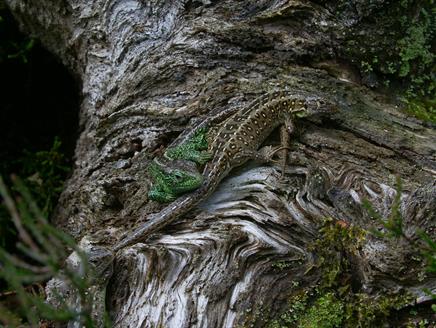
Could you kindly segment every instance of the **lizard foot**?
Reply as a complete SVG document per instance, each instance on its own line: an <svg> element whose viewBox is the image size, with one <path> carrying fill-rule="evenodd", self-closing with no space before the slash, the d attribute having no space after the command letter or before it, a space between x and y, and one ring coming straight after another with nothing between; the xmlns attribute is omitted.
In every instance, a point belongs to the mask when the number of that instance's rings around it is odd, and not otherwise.
<svg viewBox="0 0 436 328"><path fill-rule="evenodd" d="M278 164L281 162L273 159L277 152L279 152L286 149L286 150L290 150L290 147L284 146L266 146L261 148L258 152L259 153L259 157L263 159L263 162L268 163L273 163Z"/></svg>

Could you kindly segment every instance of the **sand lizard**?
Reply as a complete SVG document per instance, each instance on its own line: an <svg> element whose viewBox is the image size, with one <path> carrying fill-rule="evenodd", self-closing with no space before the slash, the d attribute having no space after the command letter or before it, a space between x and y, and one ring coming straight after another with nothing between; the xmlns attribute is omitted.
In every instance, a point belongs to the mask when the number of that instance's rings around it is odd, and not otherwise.
<svg viewBox="0 0 436 328"><path fill-rule="evenodd" d="M203 181L200 187L191 193L183 195L157 213L149 215L147 221L143 223L125 238L113 247L116 251L144 239L151 234L171 223L178 218L184 215L209 196L217 187L220 182L233 168L243 164L250 159L266 159L270 157L257 151L261 145L274 129L283 124L291 133L293 129L293 119L320 113L329 113L336 107L319 97L286 91L276 91L262 96L254 100L250 105L235 112L228 111L219 115L227 119L219 127L216 133L209 143L209 151L212 157L205 167L203 173ZM207 124L200 124L195 128L204 128L208 123L212 124L217 120L209 119ZM185 134L183 138L187 138L195 132L191 131Z"/></svg>

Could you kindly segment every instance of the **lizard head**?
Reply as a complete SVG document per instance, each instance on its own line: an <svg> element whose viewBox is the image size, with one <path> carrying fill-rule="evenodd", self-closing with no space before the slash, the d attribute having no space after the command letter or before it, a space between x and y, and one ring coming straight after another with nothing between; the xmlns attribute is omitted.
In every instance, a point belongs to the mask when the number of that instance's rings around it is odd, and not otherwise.
<svg viewBox="0 0 436 328"><path fill-rule="evenodd" d="M335 112L337 108L336 104L335 104L329 100L322 98L318 96L308 96L303 99L295 100L296 104L292 111L293 115L299 118L310 116L317 114L327 114Z"/></svg>
<svg viewBox="0 0 436 328"><path fill-rule="evenodd" d="M161 166L157 163L153 162L147 167L153 181L153 185L148 194L150 199L160 202L168 202L172 201L182 194L197 189L203 181L203 176L196 168L195 163L184 160L178 160L174 161L170 161Z"/></svg>

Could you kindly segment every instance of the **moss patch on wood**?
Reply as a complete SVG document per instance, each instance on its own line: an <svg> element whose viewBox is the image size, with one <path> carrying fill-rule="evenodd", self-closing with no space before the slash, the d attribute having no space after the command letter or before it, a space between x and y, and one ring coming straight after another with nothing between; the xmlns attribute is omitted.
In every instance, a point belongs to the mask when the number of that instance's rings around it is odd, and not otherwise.
<svg viewBox="0 0 436 328"><path fill-rule="evenodd" d="M322 279L313 287L303 290L291 297L288 301L288 308L265 326L269 328L283 328L294 327L305 328L320 327L324 328L347 327L373 327L380 326L387 322L391 313L410 305L413 297L401 292L390 294L377 293L368 294L361 290L360 286L355 286L351 275L352 257L362 246L365 241L366 231L356 227L339 224L331 219L326 219L320 230L320 236L313 244L312 250L318 257L316 270L323 270Z"/></svg>

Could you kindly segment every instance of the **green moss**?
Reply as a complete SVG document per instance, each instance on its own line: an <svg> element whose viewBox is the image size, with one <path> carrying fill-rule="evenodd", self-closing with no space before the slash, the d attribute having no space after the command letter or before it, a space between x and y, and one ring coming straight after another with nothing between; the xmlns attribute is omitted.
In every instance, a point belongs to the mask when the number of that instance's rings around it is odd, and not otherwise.
<svg viewBox="0 0 436 328"><path fill-rule="evenodd" d="M413 297L409 295L400 293L391 295L370 296L370 295L363 293L355 293L357 294L348 295L345 304L345 320L346 324L345 327L371 327L381 325L385 322L392 310L399 310L412 302Z"/></svg>
<svg viewBox="0 0 436 328"><path fill-rule="evenodd" d="M281 314L278 318L268 323L267 328L277 328L296 327L297 323L304 314L307 309L308 299L309 301L309 295L307 292L303 292L292 297L288 302L289 306L287 310Z"/></svg>
<svg viewBox="0 0 436 328"><path fill-rule="evenodd" d="M287 309L276 318L266 325L269 328L324 328L345 327L349 328L378 327L383 326L392 311L402 308L410 303L412 299L409 295L398 293L390 295L382 294L371 295L361 292L353 292L349 280L352 272L349 260L363 245L367 232L358 228L339 224L332 219L326 219L320 229L320 236L313 244L311 249L318 257L316 269L322 271L322 278L316 286L301 291L289 299Z"/></svg>
<svg viewBox="0 0 436 328"><path fill-rule="evenodd" d="M426 67L434 61L434 55L431 51L431 46L428 42L428 36L427 34L432 27L430 24L433 23L427 18L427 13L423 8L421 15L425 16L424 20L409 27L406 32L406 36L398 40L397 47L399 58L398 77L405 77L413 73L413 63L417 62Z"/></svg>
<svg viewBox="0 0 436 328"><path fill-rule="evenodd" d="M268 328L285 328L289 327L310 328L331 328L340 327L345 314L345 305L337 298L333 292L327 292L323 294L316 296L314 300L310 303L310 298L308 293L304 293L297 295L290 299L288 310L282 314L275 320L268 324Z"/></svg>
<svg viewBox="0 0 436 328"><path fill-rule="evenodd" d="M434 98L436 90L436 82L434 77L436 66L436 56L434 50L434 45L436 41L436 8L433 1L424 1L404 0L396 2L387 2L383 4L374 4L375 8L368 4L363 5L366 9L359 15L359 23L349 29L345 34L343 42L342 55L359 67L364 78L373 86L385 86L395 93L415 102L419 102ZM408 112L421 119L434 122L434 107L421 104L408 107ZM337 18L341 19L343 15L350 15L348 1L338 1Z"/></svg>
<svg viewBox="0 0 436 328"><path fill-rule="evenodd" d="M288 268L292 267L292 261L278 261L274 263L271 266L276 269L280 270L284 270Z"/></svg>
<svg viewBox="0 0 436 328"><path fill-rule="evenodd" d="M364 230L354 226L345 227L337 223L332 218L326 218L319 230L321 236L312 244L310 248L318 257L317 268L323 271L323 277L320 283L320 288L328 288L336 286L341 274L347 273L350 269L348 258L343 255L348 253L351 257L358 252L365 240L367 232Z"/></svg>
<svg viewBox="0 0 436 328"><path fill-rule="evenodd" d="M293 297L289 301L288 309L271 322L267 324L267 328L331 328L338 327L353 328L378 327L383 325L393 310L398 310L411 303L413 298L405 294L398 294L378 296L373 296L363 293L352 293L349 288L333 290L329 288L325 289L320 289L316 288L310 292L304 292ZM347 293L342 292L347 289Z"/></svg>
<svg viewBox="0 0 436 328"><path fill-rule="evenodd" d="M405 110L408 114L412 115L421 120L434 123L436 124L436 98L432 99L428 99L420 100L419 99L405 100L406 106Z"/></svg>
<svg viewBox="0 0 436 328"><path fill-rule="evenodd" d="M319 297L311 307L307 311L301 318L298 323L298 327L305 328L331 328L340 327L344 317L344 306L342 302L337 299L333 293L329 292Z"/></svg>

